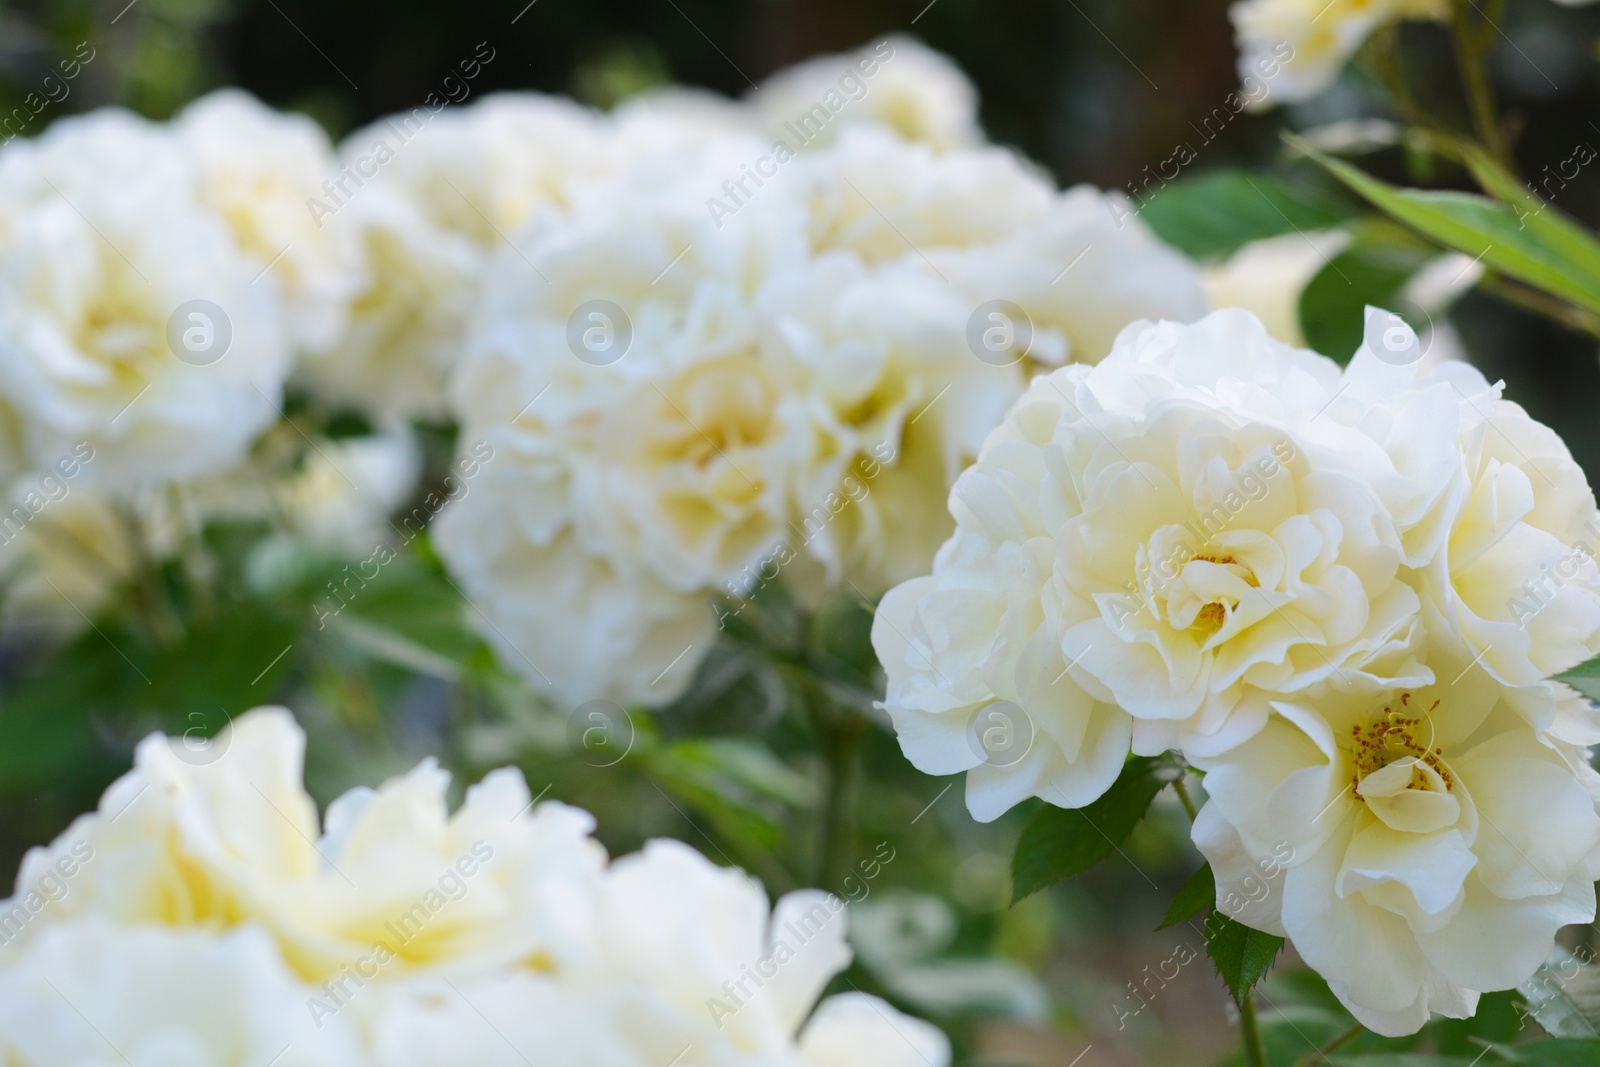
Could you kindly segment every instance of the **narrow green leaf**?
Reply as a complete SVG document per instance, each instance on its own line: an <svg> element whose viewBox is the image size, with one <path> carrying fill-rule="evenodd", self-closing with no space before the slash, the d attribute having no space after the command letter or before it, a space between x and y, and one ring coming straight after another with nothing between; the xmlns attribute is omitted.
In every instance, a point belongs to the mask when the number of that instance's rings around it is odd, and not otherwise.
<svg viewBox="0 0 1600 1067"><path fill-rule="evenodd" d="M1185 921L1215 902L1216 894L1214 875L1208 862L1191 875L1177 893L1158 929L1165 929Z"/></svg>
<svg viewBox="0 0 1600 1067"><path fill-rule="evenodd" d="M1529 1067L1591 1067L1600 1062L1600 1040L1565 1038L1512 1046L1502 1051L1514 1057L1511 1062Z"/></svg>
<svg viewBox="0 0 1600 1067"><path fill-rule="evenodd" d="M1590 311L1600 312L1600 242L1549 207L1538 215L1473 194L1451 191L1412 190L1393 187L1344 162L1320 152L1301 139L1288 136L1291 145L1321 165L1384 212L1443 245L1480 260L1490 270L1525 283Z"/></svg>
<svg viewBox="0 0 1600 1067"><path fill-rule="evenodd" d="M1119 777L1104 796L1082 809L1064 809L1047 805L1039 810L1022 831L1013 860L1014 902L1042 888L1081 873L1111 854L1129 835L1155 797L1173 778L1173 766L1166 757L1137 757L1128 761Z"/></svg>
<svg viewBox="0 0 1600 1067"><path fill-rule="evenodd" d="M1250 241L1292 232L1324 229L1338 224L1352 213L1346 206L1327 196L1305 192L1276 177L1225 168L1151 189L1137 213L1162 240L1194 258L1224 257Z"/></svg>
<svg viewBox="0 0 1600 1067"><path fill-rule="evenodd" d="M1245 996L1266 974L1284 944L1284 938L1259 931L1244 925L1218 912L1214 912L1205 923L1207 952L1236 1002L1242 1002Z"/></svg>
<svg viewBox="0 0 1600 1067"><path fill-rule="evenodd" d="M1600 1038L1600 967L1586 964L1570 954L1560 951L1518 988L1527 1002L1526 1012L1552 1037Z"/></svg>
<svg viewBox="0 0 1600 1067"><path fill-rule="evenodd" d="M1600 657L1597 657L1555 676L1555 679L1572 687L1590 699L1600 701Z"/></svg>

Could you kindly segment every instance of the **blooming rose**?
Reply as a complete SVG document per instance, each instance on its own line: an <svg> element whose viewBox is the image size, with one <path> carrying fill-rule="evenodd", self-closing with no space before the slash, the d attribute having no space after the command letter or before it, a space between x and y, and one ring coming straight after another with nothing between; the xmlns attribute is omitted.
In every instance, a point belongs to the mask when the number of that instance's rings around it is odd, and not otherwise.
<svg viewBox="0 0 1600 1067"><path fill-rule="evenodd" d="M573 702L596 696L660 704L678 694L711 644L704 602L717 593L743 604L780 573L807 599L844 582L866 597L924 569L949 522L936 505L1037 364L1061 361L1070 350L1096 359L1128 318L1151 314L1191 317L1204 307L1194 270L1136 223L1120 228L1110 203L1088 189L1061 195L1013 154L996 149L939 152L866 125L753 184L744 171L768 149L758 138L729 133L592 190L568 212L535 219L492 270L481 319L453 382L453 402L467 438L493 439L510 460L490 478L514 503L479 494L448 509L437 524L441 552L471 598L485 634L529 678ZM1024 351L996 360L972 348L974 314L983 301L1012 292L1040 321ZM1059 257L1090 257L1080 273L1063 278ZM545 595L559 569L562 596Z"/></svg>
<svg viewBox="0 0 1600 1067"><path fill-rule="evenodd" d="M51 847L26 856L16 897L0 905L0 1062L102 1065L105 1040L133 1067L248 1062L426 1067L521 1060L599 1067L760 1063L781 1067L947 1067L950 1047L940 1032L872 997L853 993L814 1005L823 988L849 963L843 901L811 890L789 895L771 910L760 885L677 842L658 841L607 866L588 815L552 802L534 808L516 771L493 771L450 817L443 806L448 777L429 760L377 789L354 789L331 804L318 840L315 808L298 783L304 738L281 709L257 709L211 743L153 736L139 747L135 770L108 789L101 812L82 817Z"/></svg>
<svg viewBox="0 0 1600 1067"><path fill-rule="evenodd" d="M1600 549L1600 514L1584 475L1557 434L1534 420L1468 365L1451 361L1426 370L1418 360L1396 359L1384 349L1388 328L1378 312L1377 327L1349 365L1340 393L1325 405L1325 415L1308 423L1307 432L1330 437L1359 430L1366 446L1349 450L1348 459L1377 490L1396 525L1410 579L1421 594L1428 632L1434 641L1449 641L1463 652L1462 686L1505 687L1505 698L1541 729L1561 718L1564 739L1587 744L1600 739L1570 701L1556 701L1544 679L1600 654L1600 572L1593 558ZM1402 330L1398 338L1404 354L1415 341Z"/></svg>
<svg viewBox="0 0 1600 1067"><path fill-rule="evenodd" d="M569 707L597 698L624 704L667 702L687 685L698 657L688 654L710 648L714 618L703 596L674 589L640 565L607 558L592 551L576 530L570 471L552 444L512 428L486 434L496 453L472 492L444 509L431 529L435 544L470 602L469 616L508 667L519 672L538 691L550 693Z"/></svg>
<svg viewBox="0 0 1600 1067"><path fill-rule="evenodd" d="M941 1067L949 1061L949 1046L938 1030L859 993L839 1003L825 1000L813 1016L810 1009L831 978L850 963L843 901L818 891L788 894L771 909L759 885L741 872L720 868L678 841L651 841L642 852L612 862L600 898L600 926L609 958L608 974L618 1003L619 1030L637 1045L647 1062L665 1062L689 1049L685 1063L723 1063L740 1056L765 1063L848 1067L906 1063ZM797 1031L801 1057L793 1055ZM876 1057L892 1049L887 1061Z"/></svg>
<svg viewBox="0 0 1600 1067"><path fill-rule="evenodd" d="M1551 951L1556 930L1569 923L1591 923L1595 914L1594 880L1600 875L1600 784L1580 751L1550 746L1488 686L1452 686L1442 668L1456 661L1447 653L1430 659L1443 680L1419 691L1338 694L1274 703L1275 714L1256 736L1221 756L1197 757L1210 798L1192 829L1194 840L1213 865L1220 900L1241 903L1236 919L1288 938L1363 1025L1390 1036L1415 1032L1434 1013L1462 1019L1475 1013L1479 992L1512 988L1529 977ZM1274 872L1265 883L1256 871Z"/></svg>
<svg viewBox="0 0 1600 1067"><path fill-rule="evenodd" d="M1442 19L1449 13L1446 0L1240 0L1229 8L1239 48L1238 69L1245 88L1245 99L1250 107L1265 108L1281 102L1301 102L1319 94L1332 84L1348 60L1376 29L1401 19Z"/></svg>
<svg viewBox="0 0 1600 1067"><path fill-rule="evenodd" d="M0 434L0 464L16 460L46 471L86 440L98 456L84 478L124 496L140 488L227 469L241 460L256 435L275 419L290 355L273 286L253 284L267 265L240 248L228 226L207 204L196 168L169 131L125 112L109 110L61 121L36 140L10 142L0 154Z"/></svg>
<svg viewBox="0 0 1600 1067"><path fill-rule="evenodd" d="M319 832L316 808L300 782L305 737L284 709L258 709L241 717L213 742L153 735L138 746L135 768L108 789L98 812L80 817L51 847L31 850L19 870L17 897L0 904L0 913L37 912L26 897L56 865L86 846L94 856L75 873L71 893L46 905L50 920L93 912L127 923L218 926L255 925L271 933L291 968L318 982L356 966L382 941L395 975L433 967L502 965L515 960L544 959L549 965L573 952L604 853L587 835L593 821L585 814L552 802L533 808L521 773L505 768L472 787L458 812L446 814L447 775L430 760L376 790L357 788L332 802ZM34 919L24 929L29 936L50 923Z"/></svg>
<svg viewBox="0 0 1600 1067"><path fill-rule="evenodd" d="M14 963L0 969L0 1064L94 1067L117 1062L132 1067L200 1067L272 1063L286 1067L361 1067L369 1062L346 1019L334 1018L315 1026L303 1007L308 990L288 974L270 939L254 928L224 934L150 926L118 927L100 917L92 916L45 930Z"/></svg>
<svg viewBox="0 0 1600 1067"><path fill-rule="evenodd" d="M818 56L774 74L750 94L750 103L766 132L797 147L832 143L840 129L863 124L882 125L910 141L924 142L939 150L970 148L985 140L977 119L977 94L971 83L949 58L904 35L892 35L847 54Z"/></svg>
<svg viewBox="0 0 1600 1067"><path fill-rule="evenodd" d="M344 165L336 189L310 205L324 228L352 233L364 259L365 286L353 299L349 332L338 342L311 354L301 371L316 390L331 401L360 407L382 418L444 415L445 379L457 359L487 263L497 248L517 252L520 227L543 212L564 210L578 186L609 172L616 154L597 115L569 101L527 93L495 94L465 107L417 108L356 131L340 146Z"/></svg>
<svg viewBox="0 0 1600 1067"><path fill-rule="evenodd" d="M1401 540L1381 498L1344 461L1337 438L1309 442L1297 427L1340 381L1333 362L1274 340L1248 312L1220 311L1191 326L1136 324L1125 331L1110 356L1095 367L1071 366L1035 380L950 495L957 533L941 550L932 575L892 590L880 608L873 640L890 678L887 702L909 759L935 774L969 769L968 802L979 818L992 818L1029 794L1071 807L1090 802L1115 779L1129 740L1137 753L1221 751L1261 729L1273 699L1330 683L1362 687L1425 683L1432 678L1413 655L1420 633L1420 597L1400 576ZM1026 731L1031 748L998 761L983 743L981 713L1003 701L1002 718Z"/></svg>
<svg viewBox="0 0 1600 1067"><path fill-rule="evenodd" d="M350 228L323 226L307 204L325 195L324 185L337 176L333 152L325 132L309 117L273 111L243 91L223 88L190 104L174 118L173 130L198 169L201 198L226 221L240 247L266 267L282 292L288 331L301 348L325 348L344 331L348 304L362 282Z"/></svg>

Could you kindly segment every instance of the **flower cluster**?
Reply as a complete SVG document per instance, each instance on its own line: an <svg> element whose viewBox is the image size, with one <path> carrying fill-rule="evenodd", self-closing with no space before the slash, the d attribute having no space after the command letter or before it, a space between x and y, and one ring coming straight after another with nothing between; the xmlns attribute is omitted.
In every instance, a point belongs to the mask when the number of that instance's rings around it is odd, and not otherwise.
<svg viewBox="0 0 1600 1067"><path fill-rule="evenodd" d="M81 817L52 845L27 854L12 898L0 903L0 1062L88 1066L112 1056L133 1065L221 1062L390 1067L523 1061L613 1067L772 1065L788 1067L943 1067L950 1051L939 1031L864 993L817 997L849 960L842 901L806 890L769 904L760 886L738 871L718 868L683 844L662 840L609 864L587 814L553 801L535 803L519 771L497 770L471 788L456 813L446 811L449 776L430 760L375 789L356 789L333 801L322 821L300 782L305 738L285 709L250 711L211 743L152 735L138 747L135 768L108 789L97 811Z"/></svg>
<svg viewBox="0 0 1600 1067"><path fill-rule="evenodd" d="M723 623L778 574L807 594L847 583L865 598L925 569L949 525L938 503L1035 369L1103 357L1118 329L1139 317L1195 318L1208 306L1195 268L1152 236L1119 199L1085 187L1061 192L1029 162L981 137L973 88L949 60L904 37L781 71L742 102L680 89L648 93L606 113L531 92L468 97L495 49L481 44L425 103L331 142L308 117L276 113L236 89L212 93L161 125L113 109L65 120L0 152L0 478L24 499L40 474L81 448L94 456L64 502L0 560L21 589L11 606L70 622L91 616L138 559L161 558L209 519L250 513L300 533L329 523L278 521L298 503L322 499L346 533L373 528L416 487L411 423L456 423L462 446L489 450L484 489L442 511L435 541L487 641L548 698L663 704L683 689ZM380 435L351 453L311 434L350 414ZM98 559L58 550L57 523L116 531L86 538ZM17 535L40 509L16 502ZM312 416L285 424L285 399ZM262 443L287 424L286 449Z"/></svg>
<svg viewBox="0 0 1600 1067"><path fill-rule="evenodd" d="M1600 740L1600 723L1585 700L1548 678L1600 653L1600 511L1563 442L1461 362L1419 369L1415 335L1382 312L1370 311L1367 341L1347 368L1273 338L1252 314L1230 309L1196 322L1131 325L1099 365L1065 367L1033 382L950 494L956 533L941 548L931 574L895 587L878 608L872 639L889 674L887 704L908 758L930 774L967 773L968 807L987 821L1029 796L1079 808L1106 792L1128 757L1178 749L1203 775L1208 798L1192 832L1227 898L1285 843L1293 857L1240 921L1289 938L1363 1024L1386 1035L1414 1032L1432 1013L1471 1016L1480 992L1511 988L1534 972L1562 925L1592 921L1600 862L1600 785L1584 747Z"/></svg>
<svg viewBox="0 0 1600 1067"><path fill-rule="evenodd" d="M663 704L682 690L719 630L781 573L803 597L835 585L867 598L924 569L950 527L939 502L1038 367L1102 358L1119 328L1144 315L1190 320L1207 307L1195 268L1159 242L1113 198L1086 187L1061 192L1020 157L977 138L973 91L949 64L905 40L888 39L848 57L826 57L776 77L744 104L692 111L682 99L637 103L632 122L649 113L697 116L703 137L685 137L607 182L588 183L560 209L540 212L497 250L450 394L465 437L494 444L493 486L441 515L436 542L505 661L556 698Z"/></svg>

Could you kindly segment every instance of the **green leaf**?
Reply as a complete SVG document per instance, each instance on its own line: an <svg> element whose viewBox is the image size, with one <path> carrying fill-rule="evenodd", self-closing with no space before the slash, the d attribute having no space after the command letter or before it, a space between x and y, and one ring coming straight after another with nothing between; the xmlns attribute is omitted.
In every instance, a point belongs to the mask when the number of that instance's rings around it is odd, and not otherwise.
<svg viewBox="0 0 1600 1067"><path fill-rule="evenodd" d="M1325 229L1336 225L1352 214L1348 207L1324 194L1306 192L1276 177L1225 168L1151 189L1150 198L1137 213L1162 240L1192 257L1202 259L1226 256L1251 241L1292 232Z"/></svg>
<svg viewBox="0 0 1600 1067"><path fill-rule="evenodd" d="M1339 1055L1318 1060L1319 1063L1330 1063L1337 1067L1472 1067L1476 1064L1483 1067L1499 1062L1487 1059L1477 1060L1469 1057L1445 1056L1434 1054L1396 1053L1381 1052L1367 1055Z"/></svg>
<svg viewBox="0 0 1600 1067"><path fill-rule="evenodd" d="M1158 929L1165 929L1187 920L1205 908L1215 903L1216 891L1214 875L1208 862L1191 875L1177 893Z"/></svg>
<svg viewBox="0 0 1600 1067"><path fill-rule="evenodd" d="M1600 1040L1588 1039L1556 1039L1509 1047L1500 1051L1512 1057L1511 1062L1529 1067L1591 1067L1600 1062Z"/></svg>
<svg viewBox="0 0 1600 1067"><path fill-rule="evenodd" d="M1440 244L1481 260L1485 267L1593 312L1600 312L1600 241L1550 208L1536 214L1468 192L1398 189L1317 150L1299 138L1287 136L1289 142L1383 211Z"/></svg>
<svg viewBox="0 0 1600 1067"><path fill-rule="evenodd" d="M1285 942L1284 938L1248 927L1218 912L1214 912L1205 923L1207 952L1236 1002L1240 1002L1268 971Z"/></svg>
<svg viewBox="0 0 1600 1067"><path fill-rule="evenodd" d="M1114 785L1100 798L1082 809L1065 809L1047 805L1039 810L1022 831L1013 860L1013 902L1047 886L1081 873L1111 854L1129 835L1157 794L1174 778L1174 767L1167 757L1136 757L1128 761Z"/></svg>
<svg viewBox="0 0 1600 1067"><path fill-rule="evenodd" d="M1577 958L1563 951L1555 954L1530 978L1517 987L1527 1001L1526 1012L1548 1033L1555 1037L1600 1038L1600 967L1584 964Z"/></svg>
<svg viewBox="0 0 1600 1067"><path fill-rule="evenodd" d="M1346 365L1364 340L1365 308L1369 305L1403 313L1412 309L1395 306L1402 290L1414 273L1437 254L1434 248L1387 220L1374 220L1357 228L1352 244L1318 271L1302 292L1299 301L1299 320L1308 347ZM1428 323L1412 321L1411 325L1421 334Z"/></svg>
<svg viewBox="0 0 1600 1067"><path fill-rule="evenodd" d="M1555 679L1572 687L1591 700L1600 701L1600 657L1597 657L1555 676Z"/></svg>

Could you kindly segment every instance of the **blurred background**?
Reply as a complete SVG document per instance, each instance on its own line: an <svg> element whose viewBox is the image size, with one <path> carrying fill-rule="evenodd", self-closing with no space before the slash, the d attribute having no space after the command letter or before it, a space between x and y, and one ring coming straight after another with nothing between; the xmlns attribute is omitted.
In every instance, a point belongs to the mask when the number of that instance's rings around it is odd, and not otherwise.
<svg viewBox="0 0 1600 1067"><path fill-rule="evenodd" d="M914 772L882 729L842 740L863 746L864 781L826 766L842 733L792 713L781 669L730 647L711 660L682 708L611 724L620 757L571 758L568 722L550 719L501 674L453 616L457 606L425 554L361 609L450 653L449 671L371 651L295 653L252 686L292 705L315 735L308 780L319 801L437 754L466 782L510 758L524 766L533 789L592 809L614 854L667 834L762 877L773 894L839 879L819 841L842 808L855 812L845 856L894 851L854 912L859 963L842 979L942 1021L956 1037L964 1063L1074 1065L1218 1062L1234 1042L1229 1004L1193 929L1154 930L1173 891L1198 863L1176 804L1138 829L1126 853L1078 880L1010 907L1009 855L1027 805L992 827L971 823L954 784ZM1278 132L1385 114L1383 97L1358 68L1311 105L1241 116L1212 140L1198 126L1238 85L1226 0L452 0L62 0L0 4L0 113L9 113L69 56L84 64L68 93L28 119L25 137L74 112L118 104L161 119L214 86L241 85L275 107L310 113L336 138L366 122L419 103L482 41L496 52L473 92L535 88L605 107L658 84L681 83L738 96L781 66L906 31L951 56L978 87L986 129L1069 183L1136 189L1179 142L1202 146L1190 176L1247 165L1333 196L1316 174L1283 160ZM92 664L39 692L27 645L0 645L0 878L9 879L24 848L54 836L122 770L145 719L116 717ZM1530 181L1600 137L1600 9L1513 3L1494 52L1497 92L1516 126L1516 159ZM1475 292L1452 312L1469 358L1568 442L1593 483L1600 472L1600 423L1591 414L1600 379L1594 341ZM863 700L879 689L859 605L839 603L826 629L777 617L778 646L821 660ZM243 674L227 657L269 653L304 627L304 604L255 605L213 649L218 687ZM1407 81L1435 113L1462 111L1449 42L1441 26L1406 24ZM247 694L211 692L203 679L159 679L169 702L156 717L170 729L198 708L245 706ZM1323 1033L1326 992L1293 971L1266 986L1265 999L1297 1003L1299 1035ZM1427 185L1466 184L1395 148L1362 162L1394 180ZM1558 207L1592 226L1600 222L1600 168L1588 168L1559 190ZM1486 997L1486 1018L1516 1029L1508 1007ZM86 733L100 742L89 750L69 743ZM213 547L227 560L226 530Z"/></svg>

